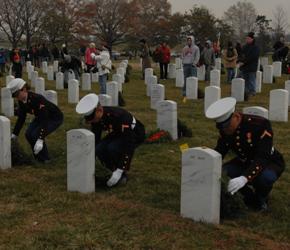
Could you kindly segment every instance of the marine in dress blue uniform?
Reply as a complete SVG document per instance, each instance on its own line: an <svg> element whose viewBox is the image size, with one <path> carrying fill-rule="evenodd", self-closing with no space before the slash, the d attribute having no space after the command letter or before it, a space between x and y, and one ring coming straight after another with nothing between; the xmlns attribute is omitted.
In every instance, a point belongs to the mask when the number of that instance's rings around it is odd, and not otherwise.
<svg viewBox="0 0 290 250"><path fill-rule="evenodd" d="M35 158L39 161L43 163L47 163L50 159L48 152L47 146L45 142L45 137L54 131L62 124L63 120L63 114L58 107L54 104L50 102L43 96L29 91L25 81L20 78L16 78L9 83L7 87L11 90L12 96L18 99L18 105L17 114L18 118L14 127L12 135L12 139L17 138L25 122L27 114L35 115L33 121L29 125L26 131L25 136L31 147Z"/></svg>
<svg viewBox="0 0 290 250"><path fill-rule="evenodd" d="M95 136L95 147L96 155L104 166L112 171L112 177L106 182L109 187L116 185L122 178L126 178L126 172L129 170L131 161L135 150L144 140L145 136L145 132L144 125L129 112L119 107L102 107L99 102L99 97L95 94L88 94L80 100L76 108L77 113L84 115L86 121L91 124L91 129ZM106 132L106 136L102 137L102 132Z"/></svg>
<svg viewBox="0 0 290 250"><path fill-rule="evenodd" d="M224 158L229 150L236 154L236 157L223 165L223 168L231 179L228 186L228 191L233 194L239 190L243 194L245 203L250 207L257 209L267 209L268 196L272 189L273 185L278 179L284 170L285 164L283 157L279 151L273 145L273 132L270 121L262 117L234 112L236 102L234 98L224 98L210 105L206 113L207 118L216 119L216 125L219 130L220 134L215 150L219 152Z"/></svg>

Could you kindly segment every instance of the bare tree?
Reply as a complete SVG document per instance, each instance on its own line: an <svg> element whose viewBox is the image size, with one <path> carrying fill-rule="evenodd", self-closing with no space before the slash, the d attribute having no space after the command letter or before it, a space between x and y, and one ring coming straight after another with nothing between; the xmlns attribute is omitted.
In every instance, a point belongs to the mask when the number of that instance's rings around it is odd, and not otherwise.
<svg viewBox="0 0 290 250"><path fill-rule="evenodd" d="M24 33L23 24L23 6L25 2L26 1L20 0L1 0L0 3L0 29L6 34L8 39L11 43L14 49L18 44L21 38Z"/></svg>
<svg viewBox="0 0 290 250"><path fill-rule="evenodd" d="M31 39L34 34L39 31L39 30L41 23L41 18L44 14L44 0L26 0L22 2L24 2L23 10L23 27L26 39L26 48L29 48L31 45Z"/></svg>
<svg viewBox="0 0 290 250"><path fill-rule="evenodd" d="M106 43L110 51L112 50L112 46L120 43L124 42L125 35L130 31L130 25L128 25L129 18L132 14L131 10L130 5L127 0L105 0L107 1L99 0L95 0L94 3L90 3L84 7L88 18L91 18L91 25L90 27L91 31L91 35L95 35L98 39Z"/></svg>
<svg viewBox="0 0 290 250"><path fill-rule="evenodd" d="M224 12L224 16L223 19L226 23L232 27L235 32L236 37L238 40L242 40L247 32L254 30L257 14L256 10L253 4L253 3L245 1L238 1L237 4L230 6L227 11Z"/></svg>
<svg viewBox="0 0 290 250"><path fill-rule="evenodd" d="M273 12L273 17L272 24L274 33L276 38L280 37L281 35L285 35L287 28L288 30L289 24L287 18L288 18L287 13L284 8L280 5L278 5Z"/></svg>

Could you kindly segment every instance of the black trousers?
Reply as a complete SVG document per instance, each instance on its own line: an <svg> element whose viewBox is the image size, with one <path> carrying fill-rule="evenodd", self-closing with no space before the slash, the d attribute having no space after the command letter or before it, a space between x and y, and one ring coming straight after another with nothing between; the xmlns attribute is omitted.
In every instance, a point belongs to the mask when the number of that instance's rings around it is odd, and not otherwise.
<svg viewBox="0 0 290 250"><path fill-rule="evenodd" d="M115 135L110 134L102 139L99 143L96 144L95 148L95 152L100 161L104 166L112 171L118 168L125 170L129 170L131 161L134 154L135 149L144 141L145 135L145 130L143 124L137 121L136 126L133 130L129 130L123 133L119 133Z"/></svg>
<svg viewBox="0 0 290 250"><path fill-rule="evenodd" d="M32 149L32 151L34 151L34 146L36 142L39 137L41 127L40 122L36 119L34 119L30 124L26 131L25 135L27 140L29 143ZM63 122L63 118L62 117L58 120L52 120L48 121L46 129L46 133L47 135L51 133L57 129L62 123ZM44 140L44 142L43 148L36 156L33 152L35 158L36 159L41 162L43 162L50 159L47 146L45 142Z"/></svg>
<svg viewBox="0 0 290 250"><path fill-rule="evenodd" d="M162 62L159 63L160 69L160 79L167 79L168 71L168 63L160 63Z"/></svg>

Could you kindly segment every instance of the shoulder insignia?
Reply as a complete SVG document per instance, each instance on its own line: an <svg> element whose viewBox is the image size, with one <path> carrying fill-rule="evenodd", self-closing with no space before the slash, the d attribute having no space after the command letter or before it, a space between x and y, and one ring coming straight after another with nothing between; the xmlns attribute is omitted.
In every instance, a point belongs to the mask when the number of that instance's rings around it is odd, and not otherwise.
<svg viewBox="0 0 290 250"><path fill-rule="evenodd" d="M265 137L265 136L272 137L272 134L266 130L265 130L261 137L260 136L261 139Z"/></svg>

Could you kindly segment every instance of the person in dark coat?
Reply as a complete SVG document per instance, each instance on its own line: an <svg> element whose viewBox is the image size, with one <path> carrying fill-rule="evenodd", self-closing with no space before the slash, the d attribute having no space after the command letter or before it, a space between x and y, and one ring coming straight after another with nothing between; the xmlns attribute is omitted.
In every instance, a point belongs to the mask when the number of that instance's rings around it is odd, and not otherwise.
<svg viewBox="0 0 290 250"><path fill-rule="evenodd" d="M255 43L255 37L253 32L249 32L246 38L246 45L243 46L240 59L239 60L240 77L244 79L245 81L245 100L247 101L250 96L254 96L256 93L256 73L258 69L259 52L259 48L258 47Z"/></svg>
<svg viewBox="0 0 290 250"><path fill-rule="evenodd" d="M216 119L216 126L219 130L220 134L215 150L221 154L223 159L230 149L237 156L223 165L223 168L231 179L228 185L228 191L233 195L239 190L244 197L245 204L251 208L259 210L267 210L269 195L272 189L273 185L281 175L285 168L285 163L282 155L273 145L273 131L269 120L259 116L243 114L235 111L236 100L231 97L221 99L210 106L206 112L206 117L212 119Z"/></svg>
<svg viewBox="0 0 290 250"><path fill-rule="evenodd" d="M28 113L34 115L35 117L29 125L27 129L25 134L26 138L30 145L32 149L35 159L42 163L48 163L50 160L46 143L45 142L45 138L54 131L62 124L63 120L63 114L58 107L54 104L48 101L44 96L31 92L28 87L26 83L23 79L19 78L14 78L7 86L11 92L13 97L18 100L18 107L17 114L18 118L12 133L11 139L16 140L25 122Z"/></svg>
<svg viewBox="0 0 290 250"><path fill-rule="evenodd" d="M68 83L68 78L69 72L73 72L75 76L75 79L79 80L81 74L82 68L82 64L80 60L80 59L73 55L68 55L64 54L63 58L65 58L61 61L60 61L59 65L61 68L61 72L65 73L64 74L64 85L67 89Z"/></svg>
<svg viewBox="0 0 290 250"><path fill-rule="evenodd" d="M111 187L127 180L127 176L126 174L130 167L130 165L135 149L144 141L145 133L144 125L129 112L119 107L102 107L99 102L99 97L95 94L88 94L82 98L76 107L76 112L83 115L87 123L91 124L91 129L95 136L95 149L96 155L104 166L112 171L112 175L107 182L107 186ZM106 136L101 139L102 131L106 131L107 132Z"/></svg>

